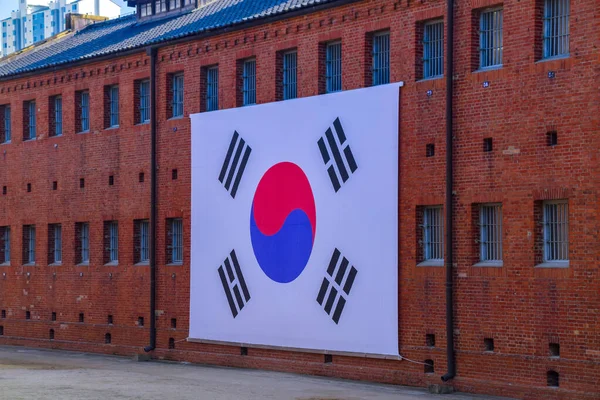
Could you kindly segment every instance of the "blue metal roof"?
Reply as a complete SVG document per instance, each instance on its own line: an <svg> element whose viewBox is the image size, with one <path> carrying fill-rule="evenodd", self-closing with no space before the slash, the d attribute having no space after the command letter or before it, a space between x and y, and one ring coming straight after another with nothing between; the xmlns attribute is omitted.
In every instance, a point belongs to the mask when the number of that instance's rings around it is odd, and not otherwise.
<svg viewBox="0 0 600 400"><path fill-rule="evenodd" d="M156 21L137 23L136 14L91 25L77 32L47 42L22 53L0 61L0 78L23 73L120 52L225 27L274 16L295 10L326 3L332 3L341 0L217 0L205 6L187 13Z"/></svg>

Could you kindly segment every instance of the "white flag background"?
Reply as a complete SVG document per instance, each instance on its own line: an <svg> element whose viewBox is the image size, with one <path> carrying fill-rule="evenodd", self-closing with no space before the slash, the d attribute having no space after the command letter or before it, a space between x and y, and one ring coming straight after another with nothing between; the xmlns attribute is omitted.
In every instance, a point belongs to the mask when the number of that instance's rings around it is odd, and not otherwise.
<svg viewBox="0 0 600 400"><path fill-rule="evenodd" d="M192 115L192 182L190 339L321 350L390 355L398 355L398 121L400 83L299 99ZM312 188L316 209L316 231L311 255L305 268L298 278L288 283L276 283L264 273L254 255L250 233L251 206L258 183L268 169L279 162L293 162L303 170ZM337 324L324 309L330 290L321 305L316 300L335 248L358 271L349 295L344 295L346 303ZM317 143L329 128L336 134L333 123L338 117L358 167L336 193ZM218 178L235 130L246 143L251 152L234 199ZM234 318L218 271L233 249L251 298Z"/></svg>

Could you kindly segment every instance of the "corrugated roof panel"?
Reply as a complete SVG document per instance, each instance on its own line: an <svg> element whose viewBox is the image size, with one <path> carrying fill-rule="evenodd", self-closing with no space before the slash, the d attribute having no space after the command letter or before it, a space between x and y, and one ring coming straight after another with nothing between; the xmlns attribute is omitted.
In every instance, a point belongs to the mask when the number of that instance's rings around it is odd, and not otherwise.
<svg viewBox="0 0 600 400"><path fill-rule="evenodd" d="M178 38L214 29L238 24L252 19L271 17L275 15L321 3L330 3L340 0L216 0L216 1L194 11L168 19L138 24L135 15L125 17L91 25L73 34L43 44L21 54L0 61L0 78L17 74L110 54Z"/></svg>

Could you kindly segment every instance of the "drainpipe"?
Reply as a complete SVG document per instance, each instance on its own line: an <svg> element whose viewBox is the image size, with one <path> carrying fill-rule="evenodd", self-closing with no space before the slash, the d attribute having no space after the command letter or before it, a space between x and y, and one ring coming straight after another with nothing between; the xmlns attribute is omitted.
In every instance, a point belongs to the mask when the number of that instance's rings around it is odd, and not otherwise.
<svg viewBox="0 0 600 400"><path fill-rule="evenodd" d="M447 34L446 69L446 202L445 206L446 210L446 315L447 353L447 373L441 377L442 381L446 382L456 376L456 364L454 348L454 321L453 298L453 72L454 32L454 0L447 0Z"/></svg>
<svg viewBox="0 0 600 400"><path fill-rule="evenodd" d="M150 252L149 256L150 278L150 336L149 345L144 348L144 352L150 352L156 348L156 326L155 322L156 306L156 243L157 221L157 158L156 154L157 134L157 127L156 116L157 112L156 97L156 71L157 49L154 47L147 49L147 54L150 58L150 67L151 65L150 78L151 116L150 120L151 138L151 185L150 216Z"/></svg>

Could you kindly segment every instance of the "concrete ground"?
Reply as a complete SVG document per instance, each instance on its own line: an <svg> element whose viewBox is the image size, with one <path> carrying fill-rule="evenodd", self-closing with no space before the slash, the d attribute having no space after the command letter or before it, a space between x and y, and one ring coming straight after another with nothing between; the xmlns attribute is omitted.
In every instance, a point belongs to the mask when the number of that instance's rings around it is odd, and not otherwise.
<svg viewBox="0 0 600 400"><path fill-rule="evenodd" d="M96 399L110 399L177 400L181 399L208 400L286 399L295 400L425 400L430 399L461 400L472 399L491 400L492 397L461 394L443 395L432 395L421 389L365 383L281 373L163 362L134 362L132 359L73 352L42 350L17 347L0 347L0 400L39 399L81 400Z"/></svg>

